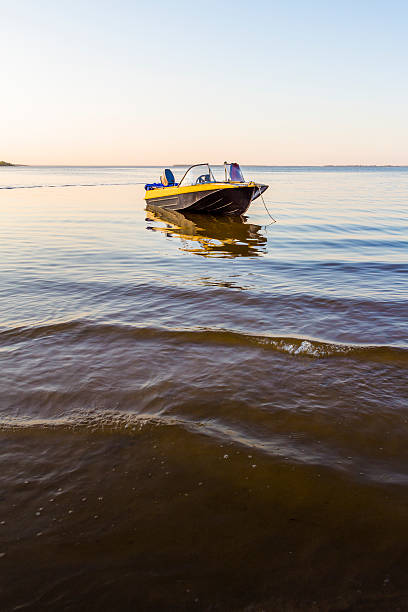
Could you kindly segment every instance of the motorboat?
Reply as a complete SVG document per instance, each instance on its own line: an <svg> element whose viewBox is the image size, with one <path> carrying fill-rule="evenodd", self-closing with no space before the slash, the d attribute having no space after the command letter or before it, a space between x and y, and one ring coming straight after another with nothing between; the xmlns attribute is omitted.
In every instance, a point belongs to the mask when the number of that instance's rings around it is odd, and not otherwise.
<svg viewBox="0 0 408 612"><path fill-rule="evenodd" d="M269 186L252 181L245 182L239 163L224 162L223 178L216 178L213 170L208 163L191 165L186 171L179 183L176 182L173 173L170 168L165 169L159 183L145 184L145 200L150 204L157 205L165 209L178 211L216 215L241 215L245 213L252 201L259 197Z"/></svg>

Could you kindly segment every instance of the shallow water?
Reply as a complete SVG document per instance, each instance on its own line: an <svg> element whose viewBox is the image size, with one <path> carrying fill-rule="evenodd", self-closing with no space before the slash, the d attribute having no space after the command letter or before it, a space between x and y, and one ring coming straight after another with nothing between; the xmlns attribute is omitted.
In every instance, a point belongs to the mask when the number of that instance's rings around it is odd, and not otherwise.
<svg viewBox="0 0 408 612"><path fill-rule="evenodd" d="M274 225L258 199L243 219L217 219L144 210L143 183L159 177L159 168L26 168L0 168L0 472L0 597L2 610L373 610L408 609L407 571L408 567L408 271L407 168L245 168L245 176L271 185L265 197Z"/></svg>

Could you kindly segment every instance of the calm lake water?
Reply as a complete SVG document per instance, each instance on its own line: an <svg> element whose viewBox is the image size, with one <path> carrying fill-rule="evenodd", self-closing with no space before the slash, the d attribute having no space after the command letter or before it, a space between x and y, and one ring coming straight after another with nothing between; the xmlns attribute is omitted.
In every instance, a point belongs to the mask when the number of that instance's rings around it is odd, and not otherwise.
<svg viewBox="0 0 408 612"><path fill-rule="evenodd" d="M143 183L159 178L160 168L15 168L0 168L0 609L8 610L284 610L408 610L408 168L244 168L244 176L271 185L264 197L276 223L272 224L259 198L250 208L245 219L217 219L145 211Z"/></svg>

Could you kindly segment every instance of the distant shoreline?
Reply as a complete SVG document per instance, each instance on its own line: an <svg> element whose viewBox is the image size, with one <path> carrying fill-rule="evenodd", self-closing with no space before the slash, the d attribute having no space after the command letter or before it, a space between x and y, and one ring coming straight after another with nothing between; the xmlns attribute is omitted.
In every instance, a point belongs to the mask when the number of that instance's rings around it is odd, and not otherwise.
<svg viewBox="0 0 408 612"><path fill-rule="evenodd" d="M131 165L123 164L101 165L97 164L93 165L87 164L83 165L69 164L17 164L4 161L0 161L0 167L33 167L44 168L48 167L61 168L67 167L76 168L161 168L165 167L176 168L187 168L194 164L135 164ZM325 168L329 169L344 168L359 168L363 169L368 168L407 168L408 164L400 164L396 165L392 164L322 164L318 165L314 164L310 165L306 164L301 165L299 164L294 165L288 164L251 164L241 163L241 167L276 168ZM222 167L222 164L210 164L217 167Z"/></svg>

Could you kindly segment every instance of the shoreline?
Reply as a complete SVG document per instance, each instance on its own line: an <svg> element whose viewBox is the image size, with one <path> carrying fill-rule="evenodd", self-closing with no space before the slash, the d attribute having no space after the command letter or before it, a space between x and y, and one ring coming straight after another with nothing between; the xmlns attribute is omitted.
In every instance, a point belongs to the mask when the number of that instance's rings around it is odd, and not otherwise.
<svg viewBox="0 0 408 612"><path fill-rule="evenodd" d="M155 168L162 168L166 167L173 168L187 168L192 164L172 164L168 163L160 164L134 164L130 165L126 164L72 164L19 164L3 161L0 161L0 167L13 167L62 168ZM299 169L306 168L343 169L348 168L367 169L384 169L382 168L393 169L408 168L408 164L330 164L264 164L242 163L241 166L249 168L288 168ZM223 165L215 163L214 167L220 167Z"/></svg>

